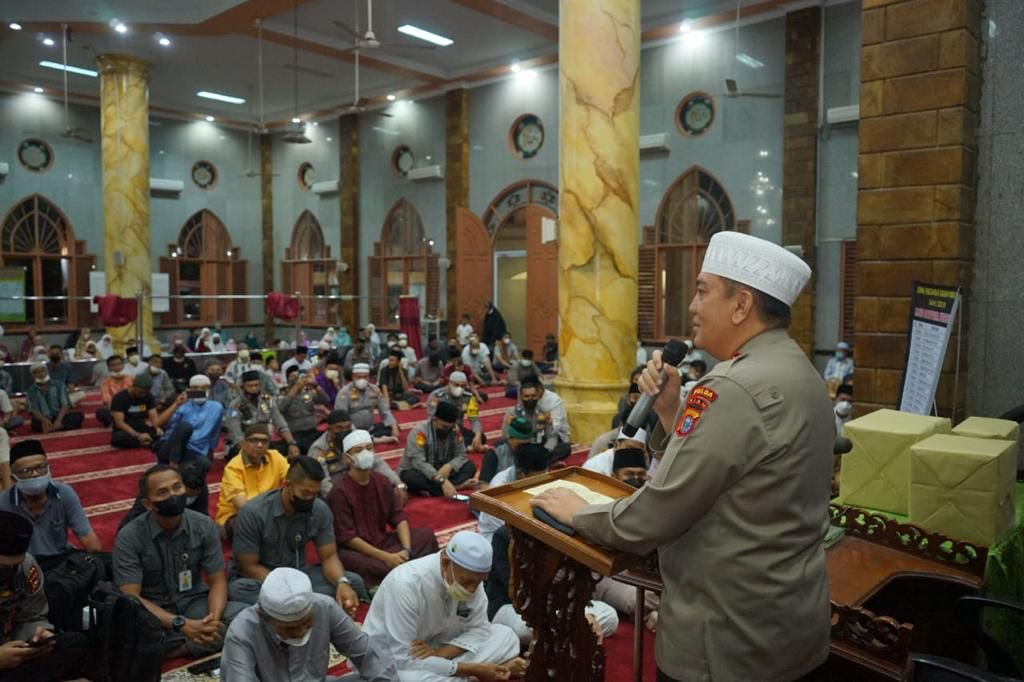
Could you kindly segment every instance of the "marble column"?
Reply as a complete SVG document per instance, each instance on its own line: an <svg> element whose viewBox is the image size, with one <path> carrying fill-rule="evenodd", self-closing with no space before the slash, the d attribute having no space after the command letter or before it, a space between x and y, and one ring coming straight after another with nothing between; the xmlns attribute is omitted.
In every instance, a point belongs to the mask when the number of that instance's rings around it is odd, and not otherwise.
<svg viewBox="0 0 1024 682"><path fill-rule="evenodd" d="M106 291L126 298L135 298L140 292L144 293L142 312L142 334L149 344L154 344L152 310L150 298L152 265L150 236L148 101L149 63L125 55L106 54L97 56L96 61L100 77L101 143ZM134 342L136 334L135 323L108 330L119 353Z"/></svg>
<svg viewBox="0 0 1024 682"><path fill-rule="evenodd" d="M639 72L640 58L640 0L562 0L560 8L560 187L559 246L559 329L560 373L555 383L568 411L573 440L584 444L609 429L618 397L625 391L635 359L637 333Z"/></svg>
<svg viewBox="0 0 1024 682"><path fill-rule="evenodd" d="M360 196L359 173L359 117L354 114L346 114L339 118L340 202L340 260L348 265L347 270L338 272L340 294L353 297L340 303L341 324L347 326L351 336L355 338L361 325L359 291L360 255L360 223L359 200Z"/></svg>
<svg viewBox="0 0 1024 682"><path fill-rule="evenodd" d="M260 164L261 218L262 266L262 284L264 294L275 290L274 285L274 270L278 262L274 248L273 201L273 174L272 151L273 144L271 135L265 134L259 136ZM275 321L272 315L264 315L264 336L265 342L275 337L274 326Z"/></svg>

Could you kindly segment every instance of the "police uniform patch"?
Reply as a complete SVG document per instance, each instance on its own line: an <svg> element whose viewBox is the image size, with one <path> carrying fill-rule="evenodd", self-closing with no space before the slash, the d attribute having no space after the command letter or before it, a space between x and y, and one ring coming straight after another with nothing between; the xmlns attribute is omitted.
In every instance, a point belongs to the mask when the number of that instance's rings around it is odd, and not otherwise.
<svg viewBox="0 0 1024 682"><path fill-rule="evenodd" d="M688 436L697 426L704 413L717 398L717 393L709 387L701 385L694 388L688 396L686 406L681 415L675 429L676 435L682 437Z"/></svg>
<svg viewBox="0 0 1024 682"><path fill-rule="evenodd" d="M421 432L417 434L415 441L416 445L421 448L425 446L427 441L426 435Z"/></svg>
<svg viewBox="0 0 1024 682"><path fill-rule="evenodd" d="M38 566L33 564L26 575L26 583L29 593L35 593L40 589L41 583L41 578Z"/></svg>

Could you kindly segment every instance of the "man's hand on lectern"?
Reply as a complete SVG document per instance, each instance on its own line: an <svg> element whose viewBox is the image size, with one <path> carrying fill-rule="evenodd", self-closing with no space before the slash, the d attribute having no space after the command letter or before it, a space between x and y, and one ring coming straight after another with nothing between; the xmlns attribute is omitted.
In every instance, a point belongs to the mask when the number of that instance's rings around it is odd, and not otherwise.
<svg viewBox="0 0 1024 682"><path fill-rule="evenodd" d="M557 521L568 526L573 526L573 519L576 513L588 504L582 497L569 490L558 488L552 488L530 499L530 506L539 507L548 513Z"/></svg>

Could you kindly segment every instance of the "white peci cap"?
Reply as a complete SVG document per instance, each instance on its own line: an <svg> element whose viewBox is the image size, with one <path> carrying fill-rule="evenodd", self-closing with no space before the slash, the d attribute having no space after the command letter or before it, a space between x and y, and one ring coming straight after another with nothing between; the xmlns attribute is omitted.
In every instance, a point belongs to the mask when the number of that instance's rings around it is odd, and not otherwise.
<svg viewBox="0 0 1024 682"><path fill-rule="evenodd" d="M258 599L260 608L265 614L278 621L289 623L299 621L308 614L312 606L312 587L310 578L304 572L288 567L280 567L271 571L262 584Z"/></svg>
<svg viewBox="0 0 1024 682"><path fill-rule="evenodd" d="M371 435L368 431L357 429L349 433L343 440L343 450L346 454L353 448L359 445L373 444L373 439Z"/></svg>
<svg viewBox="0 0 1024 682"><path fill-rule="evenodd" d="M702 267L702 272L727 278L749 286L773 297L790 306L794 303L811 276L811 268L799 257L782 247L766 240L733 231L724 231L714 234L709 242Z"/></svg>

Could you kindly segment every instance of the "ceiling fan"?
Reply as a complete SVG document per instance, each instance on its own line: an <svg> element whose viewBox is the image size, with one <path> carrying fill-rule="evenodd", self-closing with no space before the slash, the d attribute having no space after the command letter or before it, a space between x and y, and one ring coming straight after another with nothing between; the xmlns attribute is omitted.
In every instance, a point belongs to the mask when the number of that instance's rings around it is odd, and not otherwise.
<svg viewBox="0 0 1024 682"><path fill-rule="evenodd" d="M62 46L63 64L64 68L63 73L63 89L64 119L65 127L61 135L63 137L80 141L87 143L92 143L93 139L87 136L83 127L72 128L70 123L68 93L67 60L67 44L70 40L70 28L68 24L62 24Z"/></svg>
<svg viewBox="0 0 1024 682"><path fill-rule="evenodd" d="M257 43L258 49L257 53L259 100L259 116L257 124L249 127L247 131L247 155L246 170L241 177L256 177L261 175L261 171L253 168L252 161L252 140L253 134L260 135L265 135L270 132L265 125L264 113L263 76L263 53L262 30L262 19L258 17L255 22L257 30ZM249 118L252 119L252 86L249 85ZM273 172L271 176L277 176Z"/></svg>
<svg viewBox="0 0 1024 682"><path fill-rule="evenodd" d="M743 97L758 98L778 98L782 97L782 93L758 92L740 90L735 77L736 69L736 65L738 61L739 38L741 14L740 7L740 0L736 1L735 31L734 46L732 63L733 77L725 79L726 92L722 95L728 98L739 98Z"/></svg>
<svg viewBox="0 0 1024 682"><path fill-rule="evenodd" d="M354 94L353 103L346 109L350 113L364 113L369 102L368 98L360 97L360 53L362 48L358 46L358 41L357 46L351 49L354 56ZM377 111L373 114L384 117L392 117L392 114L385 111ZM356 29L355 34L358 35L359 18L358 5L356 3ZM372 36L372 30L368 30L366 36ZM368 0L368 5L372 4L372 0Z"/></svg>
<svg viewBox="0 0 1024 682"><path fill-rule="evenodd" d="M300 68L298 54L298 31L297 0L293 0L293 63L295 67L293 71L293 103L294 109L293 118L286 126L283 141L294 144L307 144L313 142L305 134L305 123L298 119L298 76Z"/></svg>
<svg viewBox="0 0 1024 682"><path fill-rule="evenodd" d="M356 51L360 49L377 49L383 46L387 48L396 47L413 49L434 50L438 46L401 42L390 42L383 44L376 36L373 30L372 16L373 0L367 0L367 29L364 33L359 31L358 20L358 0L356 4L357 20L354 29L344 22L336 19L332 23L341 29L353 39L355 45L346 51Z"/></svg>

